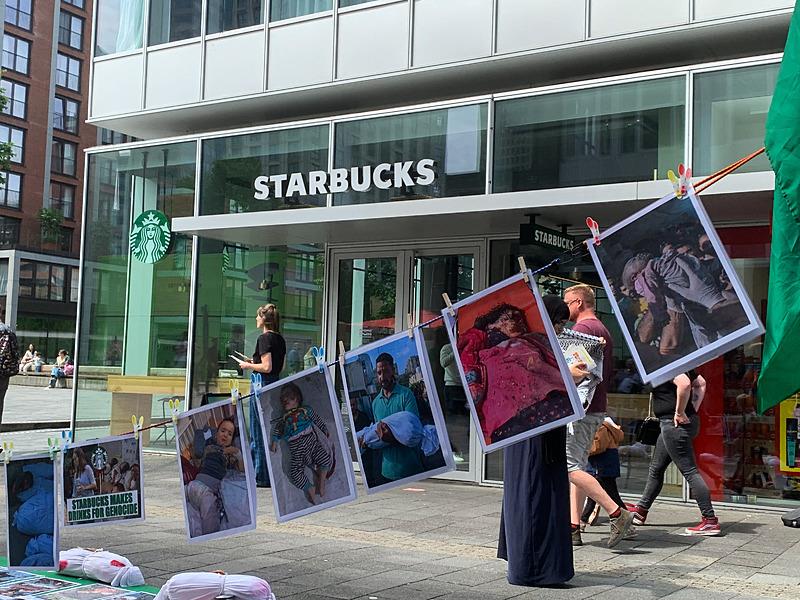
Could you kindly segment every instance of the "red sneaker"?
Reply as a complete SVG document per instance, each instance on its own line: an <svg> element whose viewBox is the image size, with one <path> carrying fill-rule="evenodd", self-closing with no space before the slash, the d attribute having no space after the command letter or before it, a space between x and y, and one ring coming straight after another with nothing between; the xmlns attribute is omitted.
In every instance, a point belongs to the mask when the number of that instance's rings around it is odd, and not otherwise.
<svg viewBox="0 0 800 600"><path fill-rule="evenodd" d="M717 517L707 518L703 517L701 523L693 527L687 527L685 530L686 533L691 535L714 536L721 534L721 529Z"/></svg>
<svg viewBox="0 0 800 600"><path fill-rule="evenodd" d="M640 526L645 524L646 518L647 518L648 510L634 504L626 503L626 509L633 513L634 517L634 525Z"/></svg>

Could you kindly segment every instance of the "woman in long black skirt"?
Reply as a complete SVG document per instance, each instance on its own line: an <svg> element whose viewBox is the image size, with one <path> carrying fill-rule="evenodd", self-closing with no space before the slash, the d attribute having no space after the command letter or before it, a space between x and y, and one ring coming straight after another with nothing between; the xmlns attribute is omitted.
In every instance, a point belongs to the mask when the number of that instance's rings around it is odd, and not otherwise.
<svg viewBox="0 0 800 600"><path fill-rule="evenodd" d="M504 492L498 546L498 557L508 561L507 579L511 584L529 586L557 586L565 583L574 576L573 558L570 531L570 508L569 485L566 461L566 427L560 427L504 448ZM548 295L543 298L548 313L555 327L562 326L569 319L569 308L558 296ZM580 379L586 374L573 369L573 377Z"/></svg>

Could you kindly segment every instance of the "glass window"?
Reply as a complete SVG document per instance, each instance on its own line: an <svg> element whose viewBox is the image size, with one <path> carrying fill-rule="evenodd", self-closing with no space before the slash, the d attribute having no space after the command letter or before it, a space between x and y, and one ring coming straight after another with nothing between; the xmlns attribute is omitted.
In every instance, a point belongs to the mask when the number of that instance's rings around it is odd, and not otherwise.
<svg viewBox="0 0 800 600"><path fill-rule="evenodd" d="M312 193L307 174L313 171L328 171L328 125L316 126L212 139L203 142L201 186L201 214L237 213L314 206L326 206L326 193ZM264 199L256 199L257 192L254 186L258 177L270 177L268 196ZM290 176L294 173L299 174L294 179Z"/></svg>
<svg viewBox="0 0 800 600"><path fill-rule="evenodd" d="M357 204L386 201L459 196L485 193L486 181L486 145L487 105L481 104L345 122L336 124L334 166L348 171L349 191L334 194L334 205Z"/></svg>
<svg viewBox="0 0 800 600"><path fill-rule="evenodd" d="M271 7L270 21L277 21L311 14L325 11L332 10L332 0L272 0Z"/></svg>
<svg viewBox="0 0 800 600"><path fill-rule="evenodd" d="M207 33L211 34L262 24L263 20L262 4L261 0L208 0Z"/></svg>
<svg viewBox="0 0 800 600"><path fill-rule="evenodd" d="M27 99L27 85L4 79L0 83L7 100L6 104L2 111L5 114L22 119L26 119Z"/></svg>
<svg viewBox="0 0 800 600"><path fill-rule="evenodd" d="M62 0L63 3L68 4L69 4L76 7L76 8L83 9L84 7L84 0Z"/></svg>
<svg viewBox="0 0 800 600"><path fill-rule="evenodd" d="M67 98L56 95L54 101L53 124L54 129L76 134L78 133L79 112L80 106L78 102Z"/></svg>
<svg viewBox="0 0 800 600"><path fill-rule="evenodd" d="M132 255L130 245L131 221L152 208L163 212L168 219L193 215L196 154L195 141L136 149L114 150L89 155L85 202L86 222L82 263L81 314L89 317L81 320L77 353L76 438L81 439L123 432L117 422L122 413L147 411L153 422L161 420L163 401L181 394L186 382L187 341L192 253L191 238L173 232L165 256L155 263L142 263ZM175 446L171 435L158 439L162 449ZM146 446L157 443L157 430L143 439ZM149 392L145 402L142 398L142 381Z"/></svg>
<svg viewBox="0 0 800 600"><path fill-rule="evenodd" d="M95 55L100 56L134 50L142 48L143 38L144 0L97 0L97 14L95 26Z"/></svg>
<svg viewBox="0 0 800 600"><path fill-rule="evenodd" d="M53 138L52 144L51 171L55 173L70 176L75 176L76 168L77 144Z"/></svg>
<svg viewBox="0 0 800 600"><path fill-rule="evenodd" d="M60 251L70 254L72 253L73 229L66 227L62 227L60 233L58 240L59 247Z"/></svg>
<svg viewBox="0 0 800 600"><path fill-rule="evenodd" d="M18 209L20 205L22 182L22 175L17 173L9 172L3 172L2 175L3 182L0 186L0 206Z"/></svg>
<svg viewBox="0 0 800 600"><path fill-rule="evenodd" d="M676 168L684 157L685 78L677 77L501 101L496 104L493 191L505 192L649 180L666 177L667 171Z"/></svg>
<svg viewBox="0 0 800 600"><path fill-rule="evenodd" d="M111 145L137 141L137 138L108 129L104 128L99 128L99 139L100 145Z"/></svg>
<svg viewBox="0 0 800 600"><path fill-rule="evenodd" d="M7 125L0 124L0 142L10 143L12 145L13 153L11 157L11 162L19 164L23 162L24 142L25 131L21 129Z"/></svg>
<svg viewBox="0 0 800 600"><path fill-rule="evenodd" d="M65 219L74 219L74 213L75 186L65 184L53 181L50 182L50 203L52 208L60 212Z"/></svg>
<svg viewBox="0 0 800 600"><path fill-rule="evenodd" d="M21 220L2 216L4 217L0 217L0 248L5 249L13 248L19 243Z"/></svg>
<svg viewBox="0 0 800 600"><path fill-rule="evenodd" d="M5 22L26 30L31 30L32 0L5 0Z"/></svg>
<svg viewBox="0 0 800 600"><path fill-rule="evenodd" d="M707 175L720 169L759 148L764 144L766 118L778 74L780 64L770 64L751 67L697 74L694 79L693 150L693 167L696 175ZM765 154L743 165L737 172L771 171L768 159Z"/></svg>
<svg viewBox="0 0 800 600"><path fill-rule="evenodd" d="M339 0L339 7L344 8L375 1L373 0Z"/></svg>
<svg viewBox="0 0 800 600"><path fill-rule="evenodd" d="M76 267L72 267L70 270L70 291L69 302L77 302L78 298L80 277L80 270Z"/></svg>
<svg viewBox="0 0 800 600"><path fill-rule="evenodd" d="M3 38L3 48L2 67L25 75L29 74L30 42L21 38L16 37L8 33L4 33Z"/></svg>
<svg viewBox="0 0 800 600"><path fill-rule="evenodd" d="M76 91L80 91L80 70L81 64L79 60L61 53L57 53L56 80L57 85Z"/></svg>
<svg viewBox="0 0 800 600"><path fill-rule="evenodd" d="M82 46L83 28L84 19L63 10L60 12L59 35L58 42L74 48L80 50Z"/></svg>
<svg viewBox="0 0 800 600"><path fill-rule="evenodd" d="M63 301L65 294L65 283L66 269L64 266L52 265L50 267L50 290L49 299L56 301ZM68 230L70 233L71 238L71 230Z"/></svg>
<svg viewBox="0 0 800 600"><path fill-rule="evenodd" d="M42 263L35 263L35 277L34 282L35 286L34 291L34 298L48 300L50 289L50 265Z"/></svg>
<svg viewBox="0 0 800 600"><path fill-rule="evenodd" d="M150 0L149 31L149 45L153 45L177 41L200 36L201 17L202 13L201 3L196 0Z"/></svg>
<svg viewBox="0 0 800 600"><path fill-rule="evenodd" d="M310 349L322 339L322 326L324 263L324 250L321 245L309 244L282 246L242 246L201 238L199 242L196 313L203 316L195 320L194 340L195 344L193 369L194 403L199 404L204 394L229 392L231 379L240 379L240 389L246 389L248 384L238 366L229 355L238 352L251 355L260 332L254 327L254 317L258 306L271 302L277 304L281 313L281 333L286 340L287 354L282 376L298 372L314 364Z"/></svg>
<svg viewBox="0 0 800 600"><path fill-rule="evenodd" d="M66 267L47 263L25 260L20 260L20 296L45 300L63 301L65 297L66 285Z"/></svg>

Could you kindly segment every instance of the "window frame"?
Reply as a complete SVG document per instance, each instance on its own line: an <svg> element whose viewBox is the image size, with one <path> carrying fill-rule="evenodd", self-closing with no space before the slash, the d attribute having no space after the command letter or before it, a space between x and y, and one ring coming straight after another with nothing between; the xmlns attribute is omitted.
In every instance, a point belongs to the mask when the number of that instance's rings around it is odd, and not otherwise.
<svg viewBox="0 0 800 600"><path fill-rule="evenodd" d="M21 210L21 206L23 194L24 176L23 174L12 171L6 171L2 173L4 181L0 186L0 207L13 210ZM9 183L13 178L17 178L19 182L18 188L16 191L18 197L16 206L8 204L8 199Z"/></svg>
<svg viewBox="0 0 800 600"><path fill-rule="evenodd" d="M19 288L18 294L22 297L46 301L69 302L71 289L68 278L71 269L66 265L60 265L41 261L22 259L20 263ZM53 291L58 290L59 286L54 285L54 269L63 269L62 281L60 298L53 298ZM44 295L38 294L43 287ZM30 277L26 272L30 268ZM40 273L45 276L39 278ZM29 292L23 289L29 288ZM46 268L46 275L43 273ZM40 281L47 283L38 283Z"/></svg>
<svg viewBox="0 0 800 600"><path fill-rule="evenodd" d="M15 160L13 154L10 160L11 164L23 165L25 158L25 146L26 130L6 123L0 123L0 132L4 126L8 131L8 136L0 135L0 142L11 143L12 147L19 147L19 160ZM12 132L17 132L21 133L22 139L19 145L14 144L12 137Z"/></svg>
<svg viewBox="0 0 800 600"><path fill-rule="evenodd" d="M75 135L79 135L80 117L80 102L71 98L57 94L54 94L53 129L59 131ZM66 126L69 118L66 108L70 103L75 105L76 109L75 118L74 116L75 123L74 130L70 129ZM58 127L56 124L56 115L61 114L64 127ZM62 103L63 110L59 113L57 113L56 105L59 101Z"/></svg>
<svg viewBox="0 0 800 600"><path fill-rule="evenodd" d="M61 88L70 90L79 93L81 92L81 81L82 61L79 59L67 54L60 52L57 53L56 70L56 85ZM59 60L63 57L66 61L66 71L61 70L59 67ZM77 83L77 87L73 88L69 86L70 78L71 76L76 78ZM75 63L77 63L77 75L71 73L70 68ZM65 73L65 80L63 84L59 81L59 73Z"/></svg>
<svg viewBox="0 0 800 600"><path fill-rule="evenodd" d="M30 74L30 58L31 42L28 40L4 31L3 40L3 68L26 76ZM23 57L20 56L19 51L20 42L27 46L27 55ZM6 50L5 45L7 39L12 41L14 44L13 52ZM5 58L7 54L13 57L13 65L9 66L5 64ZM20 60L25 60L24 70L17 68Z"/></svg>
<svg viewBox="0 0 800 600"><path fill-rule="evenodd" d="M0 248L12 247L19 244L22 219L5 216L0 216ZM15 230L14 239L6 243L3 238L6 231L7 226Z"/></svg>
<svg viewBox="0 0 800 600"><path fill-rule="evenodd" d="M53 208L61 213L64 219L74 222L75 196L78 188L73 184L65 183L51 179L50 184L50 203ZM67 188L71 191L71 197L68 203L64 203L64 189ZM54 185L61 189L58 196L54 195ZM64 210L65 205L69 207L68 211Z"/></svg>
<svg viewBox="0 0 800 600"><path fill-rule="evenodd" d="M58 43L75 50L81 51L83 46L85 19L68 11L61 9L59 16L58 39ZM73 36L78 35L78 46L73 45ZM79 31L76 32L73 28L73 24L77 21L79 25ZM66 32L67 41L62 40L62 32ZM69 21L68 26L65 27L64 20L65 16Z"/></svg>
<svg viewBox="0 0 800 600"><path fill-rule="evenodd" d="M74 142L53 137L51 143L51 173L68 177L76 177L78 158L78 144ZM65 161L64 150L67 146L73 148L72 163L72 172L70 173L64 170ZM60 146L61 150L57 156L55 148ZM55 170L58 164L60 170Z"/></svg>
<svg viewBox="0 0 800 600"><path fill-rule="evenodd" d="M70 5L76 8L81 10L85 9L85 4L84 0L62 0L62 3Z"/></svg>
<svg viewBox="0 0 800 600"><path fill-rule="evenodd" d="M6 0L4 18L4 22L27 31L32 31L32 26L33 0L15 0L17 5L16 7L9 7L8 2L10 0ZM19 5L23 2L27 2L29 6L29 12L21 11ZM27 16L27 26L20 24L20 14ZM10 20L6 17L8 14L10 10L16 16L14 20Z"/></svg>
<svg viewBox="0 0 800 600"><path fill-rule="evenodd" d="M11 117L26 120L27 118L27 102L29 87L28 85L12 79L2 78L2 82L8 83L9 87L9 92L5 93L8 101L6 109L1 113ZM23 108L21 116L14 113L15 102L21 104ZM25 98L21 101L16 98L16 91L19 89L23 90Z"/></svg>

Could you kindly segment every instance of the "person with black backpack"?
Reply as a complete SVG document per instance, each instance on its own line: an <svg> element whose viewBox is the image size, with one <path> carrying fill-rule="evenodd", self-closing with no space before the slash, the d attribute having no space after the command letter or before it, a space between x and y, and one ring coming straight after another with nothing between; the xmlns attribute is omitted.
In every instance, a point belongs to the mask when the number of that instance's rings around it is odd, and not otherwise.
<svg viewBox="0 0 800 600"><path fill-rule="evenodd" d="M5 396L9 385L10 377L18 374L20 358L17 338L15 332L7 324L0 322L0 425L2 422L2 418Z"/></svg>

